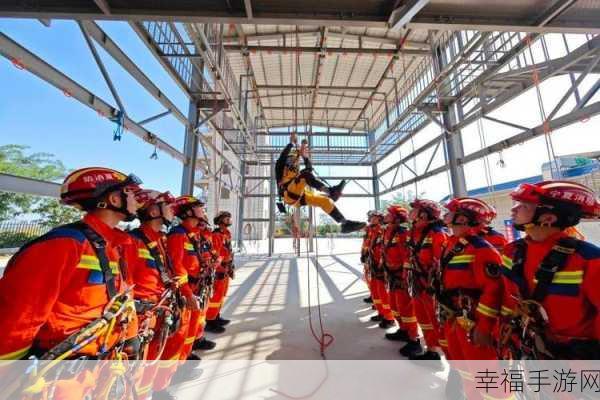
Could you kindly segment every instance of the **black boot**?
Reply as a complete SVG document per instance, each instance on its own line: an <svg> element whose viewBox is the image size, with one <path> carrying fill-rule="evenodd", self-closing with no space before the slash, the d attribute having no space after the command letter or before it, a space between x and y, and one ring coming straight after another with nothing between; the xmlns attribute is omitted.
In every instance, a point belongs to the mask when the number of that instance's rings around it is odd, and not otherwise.
<svg viewBox="0 0 600 400"><path fill-rule="evenodd" d="M363 299L364 302L370 304L374 303L373 302L373 300L371 296L368 297Z"/></svg>
<svg viewBox="0 0 600 400"><path fill-rule="evenodd" d="M198 367L198 362L187 361L179 366L176 372L173 376L171 380L170 384L173 385L197 379L202 375L203 371L202 369ZM187 360L190 360L189 356Z"/></svg>
<svg viewBox="0 0 600 400"><path fill-rule="evenodd" d="M328 189L328 194L331 199L335 202L341 197L343 190L347 183L347 181L346 180L342 180L338 185L333 186Z"/></svg>
<svg viewBox="0 0 600 400"><path fill-rule="evenodd" d="M392 333L387 333L385 334L385 338L391 341L402 341L407 342L411 340L406 330L398 329L396 332Z"/></svg>
<svg viewBox="0 0 600 400"><path fill-rule="evenodd" d="M383 320L383 316L379 314L377 314L373 316L370 319L370 321L377 322L379 322Z"/></svg>
<svg viewBox="0 0 600 400"><path fill-rule="evenodd" d="M175 400L178 398L172 394L165 389L164 390L156 391L152 393L152 400Z"/></svg>
<svg viewBox="0 0 600 400"><path fill-rule="evenodd" d="M228 319L226 319L222 318L220 314L218 314L216 319L215 320L219 325L224 326L228 325L231 321Z"/></svg>
<svg viewBox="0 0 600 400"><path fill-rule="evenodd" d="M415 340L409 340L406 345L403 346L399 351L401 355L405 357L409 357L412 355L422 353L423 351L422 347L419 340L417 339Z"/></svg>
<svg viewBox="0 0 600 400"><path fill-rule="evenodd" d="M213 341L207 340L207 339L203 337L203 338L196 340L193 344L192 350L211 350L215 348L217 344Z"/></svg>
<svg viewBox="0 0 600 400"><path fill-rule="evenodd" d="M205 331L218 334L223 333L225 332L225 328L219 324L216 320L210 320L206 323L205 330Z"/></svg>
<svg viewBox="0 0 600 400"><path fill-rule="evenodd" d="M378 326L383 329L387 329L395 325L395 321L393 320L391 320L383 319L379 324Z"/></svg>
<svg viewBox="0 0 600 400"><path fill-rule="evenodd" d="M416 363L426 367L431 368L437 371L443 371L444 367L441 361L441 357L439 353L434 351L429 351L429 350L421 354L414 354L409 356L409 360L416 361Z"/></svg>
<svg viewBox="0 0 600 400"><path fill-rule="evenodd" d="M192 353L189 354L186 359L188 361L199 361L202 359L199 356L192 352Z"/></svg>
<svg viewBox="0 0 600 400"><path fill-rule="evenodd" d="M363 229L366 225L366 224L367 223L348 220L345 220L341 225L341 233L350 233L358 231Z"/></svg>

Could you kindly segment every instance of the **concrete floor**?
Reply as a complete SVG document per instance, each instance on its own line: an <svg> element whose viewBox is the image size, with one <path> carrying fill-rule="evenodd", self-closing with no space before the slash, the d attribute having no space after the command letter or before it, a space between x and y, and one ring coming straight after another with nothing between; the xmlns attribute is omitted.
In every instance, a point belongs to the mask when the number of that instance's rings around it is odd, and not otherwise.
<svg viewBox="0 0 600 400"><path fill-rule="evenodd" d="M342 239L335 242L335 253L331 255L325 241L319 243L321 254L317 259L313 254L309 260L304 256L280 255L270 258L263 256L237 256L236 278L232 284L222 315L233 320L224 334L207 336L218 343L215 350L199 353L203 359L200 365L205 372L201 378L178 387L177 396L182 399L205 398L217 399L262 398L358 399L387 397L398 390L401 380L403 393L411 398L435 399L442 398L446 372L435 372L402 359L397 350L403 343L389 342L383 338L385 332L368 319L375 312L361 300L369 294L362 278L362 269L357 251L360 246L360 239ZM335 340L326 351L327 361L320 359L319 348L309 329L309 303L315 307L320 299L324 330L334 336ZM319 328L317 307L311 309L315 330Z"/></svg>

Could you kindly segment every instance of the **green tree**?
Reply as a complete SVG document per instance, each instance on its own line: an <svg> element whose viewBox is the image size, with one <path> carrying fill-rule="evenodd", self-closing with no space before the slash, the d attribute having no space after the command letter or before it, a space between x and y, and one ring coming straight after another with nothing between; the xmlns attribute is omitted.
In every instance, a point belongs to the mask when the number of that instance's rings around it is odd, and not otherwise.
<svg viewBox="0 0 600 400"><path fill-rule="evenodd" d="M0 220L14 219L24 215L34 215L43 225L53 226L74 221L80 217L80 212L70 207L63 206L55 199L41 197L18 193L0 192ZM69 172L60 160L56 159L54 155L47 153L35 153L27 154L28 146L8 144L0 147L0 172L20 176L49 181L55 181L64 178Z"/></svg>

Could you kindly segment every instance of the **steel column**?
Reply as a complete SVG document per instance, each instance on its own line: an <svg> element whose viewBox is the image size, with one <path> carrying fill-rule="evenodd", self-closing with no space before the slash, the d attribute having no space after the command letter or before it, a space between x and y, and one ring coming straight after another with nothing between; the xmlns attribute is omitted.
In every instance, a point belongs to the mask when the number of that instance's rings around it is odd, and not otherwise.
<svg viewBox="0 0 600 400"><path fill-rule="evenodd" d="M184 151L184 155L187 161L184 165L182 177L181 194L184 195L192 195L195 181L195 174L199 141L198 135L195 133L195 129L198 119L198 109L196 104L193 100L189 102L188 118L189 122L185 130Z"/></svg>
<svg viewBox="0 0 600 400"><path fill-rule="evenodd" d="M276 179L275 168L274 155L271 155L270 160L270 174L271 178L270 182L269 201L269 214L268 237L268 255L272 257L274 250L274 244L275 222L275 194L277 189L276 186Z"/></svg>
<svg viewBox="0 0 600 400"><path fill-rule="evenodd" d="M245 175L246 171L246 163L243 161L241 161L240 166L240 188L238 209L236 230L237 230L237 246L240 251L243 247L243 229L244 217L245 195L245 191L246 179Z"/></svg>

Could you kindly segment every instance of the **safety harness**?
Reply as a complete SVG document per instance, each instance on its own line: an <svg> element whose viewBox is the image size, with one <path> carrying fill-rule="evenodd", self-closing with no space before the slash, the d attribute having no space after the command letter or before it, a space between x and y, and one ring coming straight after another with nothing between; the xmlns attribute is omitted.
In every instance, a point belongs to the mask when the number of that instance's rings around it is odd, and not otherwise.
<svg viewBox="0 0 600 400"><path fill-rule="evenodd" d="M572 339L564 343L554 343L547 339L546 335L548 316L542 304L548 293L555 276L566 267L569 256L575 253L580 243L578 239L570 237L564 237L559 239L542 261L535 274L536 284L532 291L528 289L524 273L527 250L527 244L525 239L520 239L514 242L515 249L512 268L508 273L509 277L519 286L521 296L518 300L519 304L519 311L508 325L509 329L503 333L503 343L509 341L513 332L518 333L520 343L512 345L513 351L519 357L539 359L597 359L600 355L600 344L594 339Z"/></svg>
<svg viewBox="0 0 600 400"><path fill-rule="evenodd" d="M173 271L171 261L169 257L164 257L165 262L163 262L163 258L160 252L156 243L152 241L144 234L142 230L138 228L132 231L131 230L131 234L142 241L147 249L154 260L159 273L160 278L162 283L166 287L171 284L170 272L172 275Z"/></svg>
<svg viewBox="0 0 600 400"><path fill-rule="evenodd" d="M441 258L439 270L436 271L432 279L432 286L436 302L436 312L441 323L453 318L456 318L459 323L466 331L470 331L474 326L474 312L475 306L481 295L481 289L463 288L445 289L443 286L443 273L450 263L452 259L463 252L469 244L473 244L478 238L475 236L460 237L454 246Z"/></svg>
<svg viewBox="0 0 600 400"><path fill-rule="evenodd" d="M407 241L407 245L409 249L412 267L408 270L408 286L409 292L413 297L419 293L424 289L423 285L420 281L420 279L428 277L427 273L421 265L418 256L424 245L424 243L431 231L433 230L435 223L429 223L422 231L422 235L419 241L415 243L414 236L414 232L412 232Z"/></svg>
<svg viewBox="0 0 600 400"><path fill-rule="evenodd" d="M201 234L198 240L193 233L188 231L185 227L182 226L187 236L193 247L202 270L201 275L197 277L189 276L189 282L193 284L198 284L198 293L195 293L199 299L201 308L203 307L212 295L213 285L215 277L215 270L209 266L202 256L202 253L209 252L212 247L211 245Z"/></svg>
<svg viewBox="0 0 600 400"><path fill-rule="evenodd" d="M384 269L386 273L386 282L388 291L403 289L404 285L403 286L402 276L403 266L396 270L390 270L384 261ZM393 247L398 242L394 242L394 239L407 231L407 228L403 226L397 226L388 241L384 241L384 252L389 249Z"/></svg>

